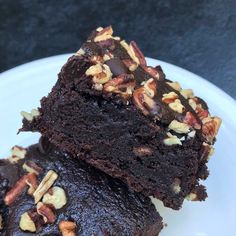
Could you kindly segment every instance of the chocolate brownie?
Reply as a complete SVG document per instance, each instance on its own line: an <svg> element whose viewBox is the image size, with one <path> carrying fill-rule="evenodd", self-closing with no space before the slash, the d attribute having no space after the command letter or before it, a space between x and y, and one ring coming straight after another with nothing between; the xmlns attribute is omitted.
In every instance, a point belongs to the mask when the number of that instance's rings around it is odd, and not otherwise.
<svg viewBox="0 0 236 236"><path fill-rule="evenodd" d="M0 174L1 178L0 189L1 218L3 228L0 235L5 236L12 235L17 236L30 235L35 234L39 235L88 236L107 236L112 235L129 236L157 236L162 228L162 219L151 202L150 198L144 196L131 190L121 181L113 178L100 171L80 160L77 160L66 153L59 150L44 140L38 144L31 146L26 150L17 146L13 147L13 156L8 160L4 160L0 162Z"/></svg>
<svg viewBox="0 0 236 236"><path fill-rule="evenodd" d="M21 112L24 117L22 131L39 131L57 146L69 152L74 156L81 159L112 176L121 179L137 192L141 192L147 196L153 196L163 201L165 206L178 210L186 197L191 200L204 200L207 196L205 187L199 184L199 179L207 179L208 173L206 164L213 151L213 145L221 122L220 118L211 116L205 102L194 95L192 89L182 89L178 82L173 82L167 79L160 66L152 67L147 65L145 58L135 42L127 43L119 37L114 37L112 27L100 28L94 31L78 52L70 58L62 68L55 85L47 97L42 97L41 106L38 110L33 109L31 113Z"/></svg>

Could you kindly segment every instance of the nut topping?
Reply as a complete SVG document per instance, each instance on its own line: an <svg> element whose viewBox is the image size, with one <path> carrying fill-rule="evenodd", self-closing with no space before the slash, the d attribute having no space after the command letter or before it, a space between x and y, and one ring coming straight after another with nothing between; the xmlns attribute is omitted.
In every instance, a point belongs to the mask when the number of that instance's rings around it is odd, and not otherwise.
<svg viewBox="0 0 236 236"><path fill-rule="evenodd" d="M138 48L137 44L133 41L131 41L130 46L132 52L133 50L134 55L138 58L139 62L138 64L140 64L142 66L146 66L146 61L144 56L140 49Z"/></svg>
<svg viewBox="0 0 236 236"><path fill-rule="evenodd" d="M28 177L29 173L28 175L25 175L20 178L16 183L7 193L4 199L4 201L7 206L11 205L24 190L26 186L26 181Z"/></svg>
<svg viewBox="0 0 236 236"><path fill-rule="evenodd" d="M55 209L61 209L67 202L67 200L65 192L62 188L56 186L49 189L49 190L43 197L43 198L42 202L48 205L52 205Z"/></svg>
<svg viewBox="0 0 236 236"><path fill-rule="evenodd" d="M29 187L28 192L28 194L32 196L36 189L37 189L38 185L38 183L37 178L35 173L29 173L27 179L26 178L26 183Z"/></svg>
<svg viewBox="0 0 236 236"><path fill-rule="evenodd" d="M132 60L133 58L133 61L139 65L140 63L139 59L135 54L133 47L129 46L125 41L126 40L121 40L123 41L120 41L121 46L124 47L131 58Z"/></svg>
<svg viewBox="0 0 236 236"><path fill-rule="evenodd" d="M71 221L61 221L59 224L59 229L62 234L62 236L76 236L76 223Z"/></svg>
<svg viewBox="0 0 236 236"><path fill-rule="evenodd" d="M156 95L157 91L157 87L156 83L152 77L151 79L150 79L145 82L144 83L144 87L146 92L148 96L152 98Z"/></svg>
<svg viewBox="0 0 236 236"><path fill-rule="evenodd" d="M133 75L129 74L122 74L114 78L106 83L104 86L103 90L106 92L111 92L120 94L128 96L132 95L135 85L135 81Z"/></svg>
<svg viewBox="0 0 236 236"><path fill-rule="evenodd" d="M221 120L219 117L211 117L209 121L205 122L202 127L202 130L203 134L207 140L208 142L212 143L214 139L217 134L222 121Z"/></svg>
<svg viewBox="0 0 236 236"><path fill-rule="evenodd" d="M51 208L47 205L41 202L38 202L37 207L37 213L42 216L45 223L49 223L51 224L55 222L56 218L55 214L54 213Z"/></svg>
<svg viewBox="0 0 236 236"><path fill-rule="evenodd" d="M192 98L193 97L193 93L192 89L182 89L180 92L182 96L186 99Z"/></svg>
<svg viewBox="0 0 236 236"><path fill-rule="evenodd" d="M158 71L154 68L150 66L142 66L143 69L150 75L158 80L159 80L160 76Z"/></svg>
<svg viewBox="0 0 236 236"><path fill-rule="evenodd" d="M112 74L109 67L105 64L102 64L104 65L97 63L99 64L94 65L87 69L88 70L84 73L88 76L93 76L93 81L94 83L103 84L110 80L112 78Z"/></svg>
<svg viewBox="0 0 236 236"><path fill-rule="evenodd" d="M26 120L31 121L35 118L39 116L40 116L40 112L36 109L32 109L30 113L23 111L22 110L21 114Z"/></svg>
<svg viewBox="0 0 236 236"><path fill-rule="evenodd" d="M106 40L112 38L113 30L111 26L107 26L109 27L106 27L102 29L100 27L96 30L98 31L98 29L100 30L97 34L95 38L94 37L94 42L98 42Z"/></svg>
<svg viewBox="0 0 236 236"><path fill-rule="evenodd" d="M75 54L75 55L80 56L85 54L85 52L81 47Z"/></svg>
<svg viewBox="0 0 236 236"><path fill-rule="evenodd" d="M186 200L191 201L197 201L198 199L197 194L195 193L191 193L186 196Z"/></svg>
<svg viewBox="0 0 236 236"><path fill-rule="evenodd" d="M36 190L33 195L35 199L35 203L39 202L40 200L43 196L49 189L54 183L55 181L58 177L57 173L52 170L49 170L48 172L43 179Z"/></svg>
<svg viewBox="0 0 236 236"><path fill-rule="evenodd" d="M195 129L201 129L201 126L197 120L191 112L187 112L183 121L185 123L189 125Z"/></svg>
<svg viewBox="0 0 236 236"><path fill-rule="evenodd" d="M23 164L22 168L26 171L30 173L35 173L36 175L40 175L39 174L42 170L43 169L34 162L30 161L27 161Z"/></svg>
<svg viewBox="0 0 236 236"><path fill-rule="evenodd" d="M162 101L167 104L173 103L178 97L178 95L174 92L169 92L171 93L163 94Z"/></svg>
<svg viewBox="0 0 236 236"><path fill-rule="evenodd" d="M185 134L189 132L190 130L190 126L184 123L178 122L177 120L173 120L170 124L168 128L176 132L176 133Z"/></svg>
<svg viewBox="0 0 236 236"><path fill-rule="evenodd" d="M16 163L20 160L25 158L26 152L27 152L26 149L25 149L21 147L16 145L17 146L12 147L11 152L11 156L9 157L9 161L14 164L15 163Z"/></svg>
<svg viewBox="0 0 236 236"><path fill-rule="evenodd" d="M167 82L168 85L174 89L178 91L182 90L181 89L181 87L179 83L177 82Z"/></svg>
<svg viewBox="0 0 236 236"><path fill-rule="evenodd" d="M134 102L137 107L142 111L144 115L148 115L150 114L159 116L158 115L158 111L159 111L157 106L154 100L147 95L144 87L140 87L139 89L134 90L133 97Z"/></svg>
<svg viewBox="0 0 236 236"><path fill-rule="evenodd" d="M36 226L34 222L31 218L29 214L27 213L29 212L25 212L23 215L22 213L19 224L21 230L26 231L32 232L36 232Z"/></svg>
<svg viewBox="0 0 236 236"><path fill-rule="evenodd" d="M177 194L181 192L181 188L180 183L181 185L181 180L179 178L175 178L173 184L172 185L172 189L175 194Z"/></svg>
<svg viewBox="0 0 236 236"><path fill-rule="evenodd" d="M130 71L135 71L137 69L138 65L136 62L130 59L126 59L122 60L123 62L129 70Z"/></svg>
<svg viewBox="0 0 236 236"><path fill-rule="evenodd" d="M175 101L168 104L169 107L173 110L179 113L182 113L184 111L184 107L179 99L175 99Z"/></svg>
<svg viewBox="0 0 236 236"><path fill-rule="evenodd" d="M172 134L168 132L167 135L169 137L164 139L164 144L168 146L177 145L182 145L182 142L181 141L177 136L173 135Z"/></svg>

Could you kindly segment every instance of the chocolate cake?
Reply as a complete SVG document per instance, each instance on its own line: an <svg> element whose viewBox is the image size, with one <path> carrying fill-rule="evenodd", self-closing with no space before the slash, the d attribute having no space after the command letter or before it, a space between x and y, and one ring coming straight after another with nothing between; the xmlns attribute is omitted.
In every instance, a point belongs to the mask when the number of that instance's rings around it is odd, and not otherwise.
<svg viewBox="0 0 236 236"><path fill-rule="evenodd" d="M110 175L119 179L128 184L130 188L147 196L153 196L163 201L165 206L178 210L186 197L191 200L204 200L207 196L205 187L199 184L199 180L207 179L208 173L206 164L213 151L213 145L221 122L220 118L210 115L207 104L200 98L194 95L192 89L182 89L178 82L173 82L167 79L160 66L152 67L147 65L145 58L135 42L127 43L119 37L113 36L113 31L110 27L96 29L76 54L70 57L59 73L57 82L47 97L42 97L40 109L33 109L31 113L21 112L24 117L22 131L39 131L58 147L69 152L75 157L83 160Z"/></svg>
<svg viewBox="0 0 236 236"><path fill-rule="evenodd" d="M66 153L59 150L45 140L45 139L38 144L31 146L27 149L16 146L13 149L12 157L8 160L1 160L0 165L0 181L1 228L0 235L4 236L15 235L13 236L34 235L48 235L53 236L57 235L70 236L76 235L81 236L113 236L157 236L162 228L162 219L156 211L149 198L146 197L127 188L125 184L119 180L114 179L91 166L80 160L76 160Z"/></svg>

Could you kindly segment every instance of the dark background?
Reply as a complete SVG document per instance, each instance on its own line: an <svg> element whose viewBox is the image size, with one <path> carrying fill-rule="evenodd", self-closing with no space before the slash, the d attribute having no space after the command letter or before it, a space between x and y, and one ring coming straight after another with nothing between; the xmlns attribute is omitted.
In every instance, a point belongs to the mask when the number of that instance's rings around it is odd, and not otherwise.
<svg viewBox="0 0 236 236"><path fill-rule="evenodd" d="M1 72L21 64L37 59L54 55L73 52L80 47L82 41L86 39L90 31L98 27L112 24L116 35L122 36L129 40L134 39L147 56L166 61L187 69L207 79L224 90L236 99L236 0L173 0L153 1L149 0L135 1L130 0L118 1L105 1L47 0L42 1L32 0L0 0L0 68Z"/></svg>

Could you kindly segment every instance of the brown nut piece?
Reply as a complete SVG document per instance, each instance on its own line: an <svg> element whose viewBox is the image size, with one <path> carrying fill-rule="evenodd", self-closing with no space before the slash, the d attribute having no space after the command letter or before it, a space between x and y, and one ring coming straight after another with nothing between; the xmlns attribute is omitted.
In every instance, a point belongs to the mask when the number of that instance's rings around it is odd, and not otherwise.
<svg viewBox="0 0 236 236"><path fill-rule="evenodd" d="M61 187L55 186L50 189L49 190L43 197L43 198L42 202L48 205L52 205L55 209L61 209L65 204L66 206L67 200L66 195L64 190Z"/></svg>
<svg viewBox="0 0 236 236"><path fill-rule="evenodd" d="M187 112L183 121L185 123L196 129L201 129L201 126L197 120L191 112Z"/></svg>
<svg viewBox="0 0 236 236"><path fill-rule="evenodd" d="M62 236L76 236L76 223L71 221L61 221L59 224L59 229L62 234Z"/></svg>
<svg viewBox="0 0 236 236"><path fill-rule="evenodd" d="M131 46L127 44L125 40L121 40L123 41L120 41L121 46L126 49L126 50L130 57L135 63L139 65L140 63L139 58L136 56L134 51L132 47L131 49Z"/></svg>
<svg viewBox="0 0 236 236"><path fill-rule="evenodd" d="M159 110L154 100L147 95L144 87L140 87L139 89L134 90L133 97L134 104L141 110L144 115L148 115L150 114L158 117Z"/></svg>
<svg viewBox="0 0 236 236"><path fill-rule="evenodd" d="M55 222L56 218L56 216L51 208L47 205L41 202L38 202L37 205L37 213L42 216L45 223L49 223L51 224Z"/></svg>
<svg viewBox="0 0 236 236"><path fill-rule="evenodd" d="M30 173L36 173L34 174L39 175L39 173L41 173L43 169L38 165L34 162L32 161L27 161L23 164L22 168L26 171Z"/></svg>
<svg viewBox="0 0 236 236"><path fill-rule="evenodd" d="M14 164L15 163L16 163L20 160L24 159L27 151L25 151L27 150L19 146L16 145L12 147L11 150L11 156L8 158L10 162Z"/></svg>
<svg viewBox="0 0 236 236"><path fill-rule="evenodd" d="M35 203L38 203L43 196L51 187L54 183L58 177L57 173L52 170L49 170L48 172L43 179L36 190L33 194L35 201Z"/></svg>
<svg viewBox="0 0 236 236"><path fill-rule="evenodd" d="M26 178L26 183L29 187L28 192L29 195L33 196L33 194L37 188L38 187L38 183L36 174L34 173L29 173L27 179Z"/></svg>
<svg viewBox="0 0 236 236"><path fill-rule="evenodd" d="M31 218L29 214L27 213L29 212L25 212L23 215L22 213L19 224L20 229L24 231L28 231L34 233L32 232L36 232L36 226L34 222Z"/></svg>
<svg viewBox="0 0 236 236"><path fill-rule="evenodd" d="M118 76L109 81L104 85L103 90L105 92L109 92L121 94L129 97L130 96L132 95L135 85L135 83L134 76L130 74L122 74Z"/></svg>
<svg viewBox="0 0 236 236"><path fill-rule="evenodd" d="M178 120L174 120L169 124L168 128L171 130L175 131L176 133L185 134L189 132L190 132L190 126L187 124L176 121Z"/></svg>
<svg viewBox="0 0 236 236"><path fill-rule="evenodd" d="M163 94L162 99L163 102L167 104L173 103L178 97L178 95L174 92L171 92Z"/></svg>
<svg viewBox="0 0 236 236"><path fill-rule="evenodd" d="M210 120L203 124L202 129L203 134L207 141L211 143L212 143L214 139L217 134L222 121L221 120L219 117L211 117Z"/></svg>
<svg viewBox="0 0 236 236"><path fill-rule="evenodd" d="M109 27L101 28L99 27L97 30L98 32L95 38L94 37L94 42L98 42L107 40L108 39L112 38L113 30L111 26L107 26Z"/></svg>
<svg viewBox="0 0 236 236"><path fill-rule="evenodd" d="M139 64L142 66L146 66L146 61L144 56L140 49L138 48L137 44L133 41L131 41L130 46L130 47L134 54L138 59L139 60Z"/></svg>
<svg viewBox="0 0 236 236"><path fill-rule="evenodd" d="M152 98L157 94L157 86L156 81L152 78L148 80L143 83L143 85L148 96Z"/></svg>
<svg viewBox="0 0 236 236"><path fill-rule="evenodd" d="M158 71L154 68L150 66L142 66L142 67L144 70L146 72L150 75L158 80L160 79L160 75Z"/></svg>
<svg viewBox="0 0 236 236"><path fill-rule="evenodd" d="M22 176L10 190L9 190L4 198L4 201L7 206L11 205L24 190L26 186L27 186L26 181L28 177L28 175L23 175L25 176Z"/></svg>
<svg viewBox="0 0 236 236"><path fill-rule="evenodd" d="M130 59L126 59L122 60L122 61L130 71L135 71L137 69L138 65L136 62Z"/></svg>

